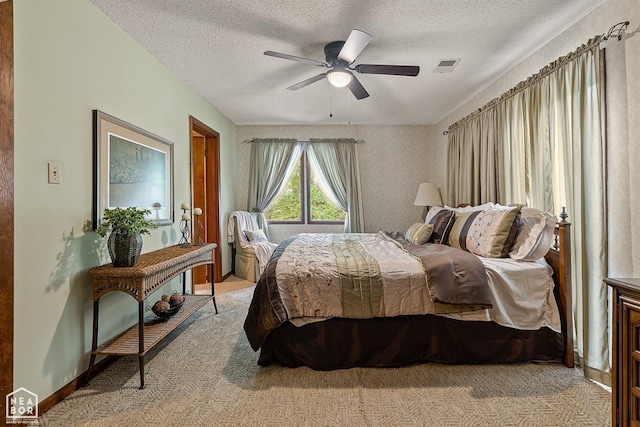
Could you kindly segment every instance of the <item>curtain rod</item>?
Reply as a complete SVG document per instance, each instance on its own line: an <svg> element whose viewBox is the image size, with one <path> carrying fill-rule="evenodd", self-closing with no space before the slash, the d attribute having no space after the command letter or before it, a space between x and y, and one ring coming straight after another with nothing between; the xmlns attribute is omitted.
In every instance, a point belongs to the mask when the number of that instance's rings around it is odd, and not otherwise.
<svg viewBox="0 0 640 427"><path fill-rule="evenodd" d="M266 138L254 138L250 139L244 140L241 142L244 144L256 143L271 142L298 143L318 143L349 142L360 145L364 145L365 141L361 139L356 140L351 138L332 138L334 139L326 138L312 139L306 140L288 139Z"/></svg>
<svg viewBox="0 0 640 427"><path fill-rule="evenodd" d="M552 62L540 70L539 72L520 82L514 87L501 95L493 99L481 107L449 126L447 130L443 131L443 135L447 136L451 130L456 129L487 109L493 107L502 101L511 97L517 94L534 83L547 76L562 66L574 59L574 57L594 48L613 37L620 41L625 29L629 26L629 21L624 21L616 24L609 29L606 35L598 35L588 41L586 45L584 44L579 47L574 51Z"/></svg>

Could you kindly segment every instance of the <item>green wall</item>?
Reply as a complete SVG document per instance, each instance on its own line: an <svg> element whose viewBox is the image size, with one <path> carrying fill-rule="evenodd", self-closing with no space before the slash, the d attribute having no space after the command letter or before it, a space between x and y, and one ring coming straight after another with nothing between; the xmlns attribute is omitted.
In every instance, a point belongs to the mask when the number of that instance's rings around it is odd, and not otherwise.
<svg viewBox="0 0 640 427"><path fill-rule="evenodd" d="M98 109L174 142L174 209L179 213L180 202L190 200L190 140L188 116L192 115L220 133L221 148L221 231L225 235L226 225L222 223L235 206L235 125L134 41L87 0L21 0L14 2L15 48L15 323L14 388L25 387L45 399L87 369L91 342L92 308L91 283L86 270L109 261L104 241L91 231L83 231L84 225L92 216L92 109ZM137 321L137 305L133 298L120 293L111 293L101 300L100 341L120 332ZM144 238L143 253L177 243L178 224L160 227ZM60 162L62 184L47 184L47 162ZM223 274L230 270L230 255L223 244ZM175 280L166 287L176 289L181 285Z"/></svg>

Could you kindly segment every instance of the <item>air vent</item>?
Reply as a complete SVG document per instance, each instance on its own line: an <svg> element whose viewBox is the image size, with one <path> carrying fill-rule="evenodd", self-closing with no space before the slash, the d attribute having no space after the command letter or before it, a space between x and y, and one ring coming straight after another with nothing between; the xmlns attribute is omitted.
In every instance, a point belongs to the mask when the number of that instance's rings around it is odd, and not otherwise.
<svg viewBox="0 0 640 427"><path fill-rule="evenodd" d="M455 58L451 59L441 59L438 65L433 72L436 73L451 73L456 66L460 61L462 59L458 58Z"/></svg>

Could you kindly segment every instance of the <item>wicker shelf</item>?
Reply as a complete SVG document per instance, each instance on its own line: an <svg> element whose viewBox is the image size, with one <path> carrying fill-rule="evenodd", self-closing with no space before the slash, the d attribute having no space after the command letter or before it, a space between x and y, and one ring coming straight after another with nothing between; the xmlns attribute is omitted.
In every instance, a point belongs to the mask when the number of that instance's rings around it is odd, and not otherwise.
<svg viewBox="0 0 640 427"><path fill-rule="evenodd" d="M144 350L141 354L139 351L139 329L137 324L133 326L122 334L110 340L102 345L91 354L117 355L120 356L143 356L166 336L202 307L212 300L212 296L200 296L188 295L180 311L169 318L160 320L154 315L146 316L144 324Z"/></svg>
<svg viewBox="0 0 640 427"><path fill-rule="evenodd" d="M89 270L93 283L93 332L91 356L86 378L88 384L95 364L96 355L135 356L139 357L140 373L140 389L144 388L144 357L147 352L194 313L210 301L214 304L215 312L217 313L213 276L214 251L217 245L212 243L204 245L184 246L176 245L141 255L135 267L117 268L110 264L93 268ZM155 315L144 316L145 309L144 304L146 299L175 277L182 274L183 294L185 293L187 271L199 265L208 265L207 272L211 288L211 295L188 295L180 311L167 319L158 320ZM99 303L102 296L113 291L125 292L138 301L138 324L130 328L118 336L98 346Z"/></svg>

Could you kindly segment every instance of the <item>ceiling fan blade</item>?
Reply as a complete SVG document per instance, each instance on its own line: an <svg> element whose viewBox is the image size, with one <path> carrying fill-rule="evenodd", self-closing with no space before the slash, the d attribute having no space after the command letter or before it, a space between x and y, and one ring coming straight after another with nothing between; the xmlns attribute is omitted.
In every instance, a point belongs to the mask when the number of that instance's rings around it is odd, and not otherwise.
<svg viewBox="0 0 640 427"><path fill-rule="evenodd" d="M353 76L351 81L348 86L350 90L355 97L355 98L359 100L370 96L357 78Z"/></svg>
<svg viewBox="0 0 640 427"><path fill-rule="evenodd" d="M325 67L329 67L326 63L310 59L295 56L277 52L271 51L265 51L264 54L265 55L283 59L285 59L305 63L312 65L320 66Z"/></svg>
<svg viewBox="0 0 640 427"><path fill-rule="evenodd" d="M338 58L350 64L355 61L356 58L368 44L373 37L369 34L359 30L353 29L350 34L339 53Z"/></svg>
<svg viewBox="0 0 640 427"><path fill-rule="evenodd" d="M420 68L419 66L391 65L358 64L354 69L359 73L368 74L382 74L389 75L412 76L416 76L419 74Z"/></svg>
<svg viewBox="0 0 640 427"><path fill-rule="evenodd" d="M326 77L326 73L322 73L320 74L315 76L298 83L287 88L289 90L297 90L309 85Z"/></svg>

